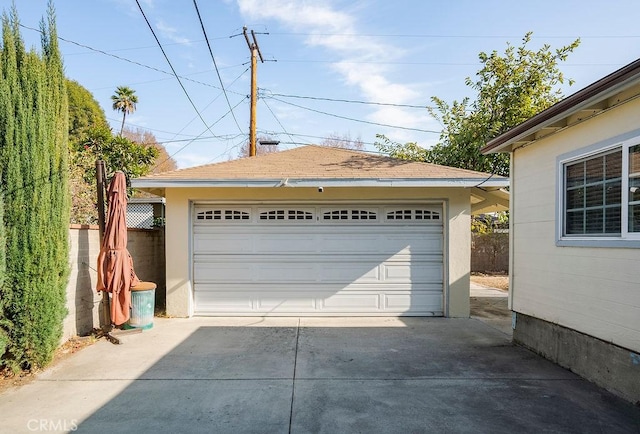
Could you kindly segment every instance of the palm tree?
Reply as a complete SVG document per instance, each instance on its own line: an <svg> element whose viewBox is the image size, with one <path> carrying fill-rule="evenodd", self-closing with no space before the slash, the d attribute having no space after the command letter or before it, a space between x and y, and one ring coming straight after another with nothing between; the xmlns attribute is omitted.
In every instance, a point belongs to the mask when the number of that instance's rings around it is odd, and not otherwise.
<svg viewBox="0 0 640 434"><path fill-rule="evenodd" d="M117 111L121 111L123 114L123 118L121 127L120 136L121 136L123 131L126 115L135 111L138 100L134 90L126 86L119 86L116 90L115 94L111 96L113 103L112 108Z"/></svg>

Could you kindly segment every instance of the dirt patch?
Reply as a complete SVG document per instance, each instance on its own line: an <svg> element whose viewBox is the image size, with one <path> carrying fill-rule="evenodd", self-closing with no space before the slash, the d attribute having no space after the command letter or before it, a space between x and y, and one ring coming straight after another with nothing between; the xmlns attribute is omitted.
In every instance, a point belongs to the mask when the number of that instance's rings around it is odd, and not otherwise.
<svg viewBox="0 0 640 434"><path fill-rule="evenodd" d="M483 286L496 288L507 291L509 288L509 278L508 274L495 274L477 273L475 272L471 274L471 281L475 283Z"/></svg>
<svg viewBox="0 0 640 434"><path fill-rule="evenodd" d="M92 335L85 337L73 337L59 347L56 351L52 362L47 368L54 366L74 354L86 347L91 345L97 341ZM9 388L21 386L27 384L33 380L41 370L22 371L15 373L7 368L0 370L0 394Z"/></svg>

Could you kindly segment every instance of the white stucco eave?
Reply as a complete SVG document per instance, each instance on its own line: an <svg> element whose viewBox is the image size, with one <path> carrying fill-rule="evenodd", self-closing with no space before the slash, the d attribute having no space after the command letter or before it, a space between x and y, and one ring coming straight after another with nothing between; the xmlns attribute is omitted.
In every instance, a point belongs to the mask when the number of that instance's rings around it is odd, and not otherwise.
<svg viewBox="0 0 640 434"><path fill-rule="evenodd" d="M294 179L290 178L257 180L253 179L219 179L215 180L197 179L155 179L141 178L131 180L131 187L145 189L170 188L209 188L232 187L240 188L257 187L311 187L315 188L320 187L427 187L436 188L449 187L468 188L477 186L502 188L509 186L509 178L412 178L374 179L358 178L346 179L316 178Z"/></svg>

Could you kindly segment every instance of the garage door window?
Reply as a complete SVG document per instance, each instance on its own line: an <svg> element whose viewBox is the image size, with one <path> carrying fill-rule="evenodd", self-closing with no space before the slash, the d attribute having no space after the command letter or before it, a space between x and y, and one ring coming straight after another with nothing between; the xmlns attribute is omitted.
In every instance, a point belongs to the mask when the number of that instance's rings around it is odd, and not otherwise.
<svg viewBox="0 0 640 434"><path fill-rule="evenodd" d="M391 221L402 220L414 221L431 220L440 220L440 213L436 211L429 210L423 209L397 209L387 211L386 219Z"/></svg>
<svg viewBox="0 0 640 434"><path fill-rule="evenodd" d="M216 209L214 210L208 210L197 212L196 216L196 220L202 221L229 220L250 220L250 212L242 210L224 209Z"/></svg>
<svg viewBox="0 0 640 434"><path fill-rule="evenodd" d="M343 221L366 220L377 220L377 213L374 211L359 209L340 209L336 210L331 210L323 211L323 220L327 221L338 220Z"/></svg>
<svg viewBox="0 0 640 434"><path fill-rule="evenodd" d="M311 221L314 219L314 215L313 211L288 209L289 210L281 209L276 209L272 210L268 210L260 211L259 216L259 220L264 221L290 221L294 220L299 221Z"/></svg>

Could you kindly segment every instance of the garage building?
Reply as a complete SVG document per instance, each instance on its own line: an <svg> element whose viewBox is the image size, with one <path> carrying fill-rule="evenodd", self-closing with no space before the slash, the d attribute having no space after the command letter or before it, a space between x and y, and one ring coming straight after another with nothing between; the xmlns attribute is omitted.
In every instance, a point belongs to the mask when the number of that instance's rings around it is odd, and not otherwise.
<svg viewBox="0 0 640 434"><path fill-rule="evenodd" d="M395 159L348 150L316 146L305 146L296 149L149 176L133 180L131 185L164 196L166 200L167 314L173 316L434 316L467 317L469 313L470 214L508 208L508 196L501 188L508 186L508 179L474 171Z"/></svg>

